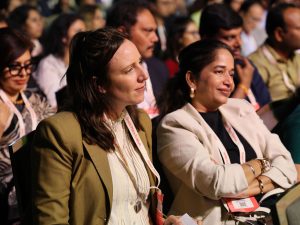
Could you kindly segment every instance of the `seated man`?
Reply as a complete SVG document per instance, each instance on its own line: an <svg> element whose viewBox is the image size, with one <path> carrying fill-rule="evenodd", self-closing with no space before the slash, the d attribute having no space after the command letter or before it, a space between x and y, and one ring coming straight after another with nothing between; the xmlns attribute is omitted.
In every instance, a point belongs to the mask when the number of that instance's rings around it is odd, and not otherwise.
<svg viewBox="0 0 300 225"><path fill-rule="evenodd" d="M235 89L231 97L247 99L253 106L257 110L271 101L268 90L255 66L246 58L241 56L241 44L242 46L241 37L242 27L243 21L239 14L227 6L222 4L213 4L204 8L200 21L200 35L203 39L208 38L216 39L230 46L234 54L236 67L236 72L234 76L235 85Z"/></svg>
<svg viewBox="0 0 300 225"><path fill-rule="evenodd" d="M300 8L299 8L292 4L283 3L271 8L268 14L266 24L266 29L268 36L267 40L265 42L257 51L250 55L250 58L257 67L261 75L269 90L273 101L284 99L290 97L295 91L297 86L299 86L300 70L300 54L295 53L295 50L300 49L300 27L299 23L300 19Z"/></svg>
<svg viewBox="0 0 300 225"><path fill-rule="evenodd" d="M143 108L152 119L158 115L158 111L156 105L156 100L169 76L168 70L163 62L153 56L154 47L158 40L158 38L156 34L157 26L156 22L150 7L146 2L134 2L134 4L130 1L120 1L113 6L109 11L107 15L107 26L113 27L129 35L129 39L135 44L141 55L144 61L143 63L145 71L149 73L149 79L147 79L146 84L145 98L143 102L138 105L139 108Z"/></svg>
<svg viewBox="0 0 300 225"><path fill-rule="evenodd" d="M264 44L255 52L249 56L257 66L262 76L270 91L273 102L274 101L280 102L279 106L276 106L275 114L278 118L282 114L281 123L275 128L274 132L278 133L285 146L289 149L298 170L298 182L300 179L300 155L299 157L300 138L299 127L300 129L299 112L300 114L299 98L290 98L293 96L299 96L296 91L299 86L300 72L300 55L294 51L300 48L300 27L299 23L300 19L300 8L292 4L282 3L270 9L267 17L266 26L268 37ZM291 111L290 115L286 111ZM287 101L289 105L285 105ZM295 107L297 108L293 111L292 111Z"/></svg>

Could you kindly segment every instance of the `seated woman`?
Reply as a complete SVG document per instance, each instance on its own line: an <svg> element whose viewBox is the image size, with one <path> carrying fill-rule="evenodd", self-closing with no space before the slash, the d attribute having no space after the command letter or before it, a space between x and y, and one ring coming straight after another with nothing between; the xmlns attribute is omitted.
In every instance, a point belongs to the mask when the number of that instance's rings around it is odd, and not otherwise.
<svg viewBox="0 0 300 225"><path fill-rule="evenodd" d="M179 56L180 71L169 83L159 102L159 108L163 118L157 129L158 149L158 154L174 193L175 197L170 212L178 214L186 212L198 219L204 219L203 224L215 225L222 224L229 219L222 201L228 198L247 198L253 196L258 197L278 187L285 189L290 187L295 183L297 175L294 164L289 153L280 141L277 135L270 133L249 103L244 100L229 98L234 86L233 78L234 70L234 61L233 56L229 48L220 42L211 40L196 41L184 49Z"/></svg>
<svg viewBox="0 0 300 225"><path fill-rule="evenodd" d="M32 57L40 57L43 51L42 45L41 44L39 40L43 34L44 24L43 18L37 8L31 5L27 4L22 4L22 5L14 9L10 14L8 20L9 25L11 28L19 30L20 32L24 32L30 38L33 43L33 48L31 53Z"/></svg>
<svg viewBox="0 0 300 225"><path fill-rule="evenodd" d="M0 206L1 210L0 217L0 224L8 224L18 218L17 204L13 182L11 164L8 150L8 146L21 137L35 129L39 121L55 112L53 110L44 98L35 93L25 90L27 83L34 68L31 58L30 52L33 46L29 39L28 39L21 34L8 28L2 28L0 31L0 91L0 201Z"/></svg>
<svg viewBox="0 0 300 225"><path fill-rule="evenodd" d="M70 62L66 75L69 90L72 95L68 111L58 113L54 116L43 121L37 128L33 145L32 165L33 177L33 213L35 224L79 224L134 224L145 225L156 224L155 214L157 202L154 195L160 178L151 161L151 122L147 114L141 110L137 110L136 105L143 101L146 81L148 77L143 68L141 56L134 44L118 31L110 28L105 28L100 30L77 33L71 43ZM164 224L182 225L177 217L171 215Z"/></svg>
<svg viewBox="0 0 300 225"><path fill-rule="evenodd" d="M35 76L36 81L42 91L46 96L48 100L52 107L57 107L56 92L62 88L66 85L66 80L64 75L67 69L69 62L69 45L74 35L79 32L85 30L85 25L82 19L79 15L75 14L61 14L55 19L49 28L49 31L47 32L44 44L45 57L40 60Z"/></svg>
<svg viewBox="0 0 300 225"><path fill-rule="evenodd" d="M167 43L166 58L165 63L168 68L170 76L171 77L173 77L178 71L178 55L181 49L182 49L192 43L199 40L200 38L199 32L197 27L193 20L188 17L182 16L174 18L174 19L169 27L168 34Z"/></svg>

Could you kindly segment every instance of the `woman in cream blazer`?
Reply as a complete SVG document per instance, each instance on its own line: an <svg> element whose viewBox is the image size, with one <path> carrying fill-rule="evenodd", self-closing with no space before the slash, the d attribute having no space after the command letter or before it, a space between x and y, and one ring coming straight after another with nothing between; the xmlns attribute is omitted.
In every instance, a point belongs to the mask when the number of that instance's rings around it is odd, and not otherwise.
<svg viewBox="0 0 300 225"><path fill-rule="evenodd" d="M296 170L290 155L279 139L277 135L270 133L258 116L251 105L244 100L236 99L228 99L233 88L233 78L234 68L233 57L229 48L225 45L217 41L203 40L190 45L181 52L179 58L181 70L169 84L163 99L159 102L161 113L163 118L157 129L158 149L158 155L175 196L171 208L170 213L180 214L186 212L195 218L202 219L204 225L212 225L224 224L229 217L222 200L226 198L247 198L253 196L257 197L277 188L287 189L296 182ZM215 128L206 116L213 115L213 123L217 124ZM232 143L232 150L228 148L228 142Z"/></svg>

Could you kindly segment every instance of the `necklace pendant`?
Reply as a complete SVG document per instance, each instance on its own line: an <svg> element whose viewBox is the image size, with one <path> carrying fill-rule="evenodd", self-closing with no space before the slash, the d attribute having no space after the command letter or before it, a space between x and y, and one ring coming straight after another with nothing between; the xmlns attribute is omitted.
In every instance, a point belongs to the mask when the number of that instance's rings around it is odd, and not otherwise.
<svg viewBox="0 0 300 225"><path fill-rule="evenodd" d="M139 200L135 203L134 208L135 212L137 213L141 210L142 206L142 204L140 200Z"/></svg>

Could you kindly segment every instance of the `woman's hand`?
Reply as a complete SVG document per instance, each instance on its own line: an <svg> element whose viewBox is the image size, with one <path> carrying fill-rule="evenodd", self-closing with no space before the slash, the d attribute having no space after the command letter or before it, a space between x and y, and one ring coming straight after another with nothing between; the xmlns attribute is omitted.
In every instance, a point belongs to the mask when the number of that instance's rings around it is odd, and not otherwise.
<svg viewBox="0 0 300 225"><path fill-rule="evenodd" d="M185 225L181 222L180 217L181 216L176 216L172 215L170 216L168 216L164 222L164 225ZM202 221L200 220L195 221L197 220L194 221L198 224L196 225L202 225Z"/></svg>

